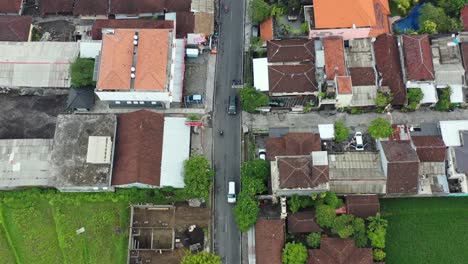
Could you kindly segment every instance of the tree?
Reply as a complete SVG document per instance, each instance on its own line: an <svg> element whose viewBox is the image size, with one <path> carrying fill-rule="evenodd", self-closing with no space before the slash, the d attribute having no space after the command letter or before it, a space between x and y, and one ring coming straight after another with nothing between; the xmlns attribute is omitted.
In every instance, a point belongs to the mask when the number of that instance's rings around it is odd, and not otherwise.
<svg viewBox="0 0 468 264"><path fill-rule="evenodd" d="M467 1L463 0L435 0L437 6L443 9L449 16L454 17L459 17L461 8L464 6Z"/></svg>
<svg viewBox="0 0 468 264"><path fill-rule="evenodd" d="M420 33L433 34L437 32L437 24L433 21L429 20L425 20L422 24L419 31Z"/></svg>
<svg viewBox="0 0 468 264"><path fill-rule="evenodd" d="M181 264L220 264L222 263L220 257L214 254L203 251L199 253L195 254L193 254L189 251L187 250L182 260Z"/></svg>
<svg viewBox="0 0 468 264"><path fill-rule="evenodd" d="M449 87L441 89L440 88L440 93L438 102L436 103L435 108L438 111L447 111L450 109L451 105L450 97L451 95L451 88Z"/></svg>
<svg viewBox="0 0 468 264"><path fill-rule="evenodd" d="M326 194L324 198L324 203L334 208L338 208L342 206L343 203L341 199L338 198L334 192L329 192L329 191L324 194Z"/></svg>
<svg viewBox="0 0 468 264"><path fill-rule="evenodd" d="M377 213L376 216L371 216L367 218L368 222L369 222L368 227L369 231L373 231L380 227L386 229L388 225L388 221L386 219L382 218L380 213Z"/></svg>
<svg viewBox="0 0 468 264"><path fill-rule="evenodd" d="M339 235L340 238L347 238L353 235L354 231L353 228L353 224L354 216L349 214L344 214L335 218L334 223L333 221L332 232L333 232Z"/></svg>
<svg viewBox="0 0 468 264"><path fill-rule="evenodd" d="M321 238L321 234L317 232L315 233L310 233L306 238L307 245L312 248L319 248L320 246Z"/></svg>
<svg viewBox="0 0 468 264"><path fill-rule="evenodd" d="M289 207L292 213L295 213L299 211L299 209L304 208L311 206L312 206L313 202L311 198L306 196L299 196L296 194L294 194L289 200L288 205L289 203Z"/></svg>
<svg viewBox="0 0 468 264"><path fill-rule="evenodd" d="M349 136L349 130L345 125L343 121L339 120L334 123L334 128L335 132L334 137L335 135L335 141L337 142L341 142L347 140Z"/></svg>
<svg viewBox="0 0 468 264"><path fill-rule="evenodd" d="M307 33L309 30L309 24L306 22L301 24L301 29L302 33Z"/></svg>
<svg viewBox="0 0 468 264"><path fill-rule="evenodd" d="M251 227L255 224L260 210L258 206L258 201L253 197L244 192L240 192L238 197L236 207L235 205L234 211L235 219L238 225L240 231L244 232L248 231L250 227Z"/></svg>
<svg viewBox="0 0 468 264"><path fill-rule="evenodd" d="M282 263L285 264L304 264L306 261L308 257L307 249L306 248L302 243L288 242L283 250L282 255Z"/></svg>
<svg viewBox="0 0 468 264"><path fill-rule="evenodd" d="M367 220L369 221L368 228L368 235L369 239L371 242L372 247L377 248L381 248L381 249L385 248L385 243L386 229L388 225L388 221L382 218L379 212L375 217L369 217Z"/></svg>
<svg viewBox="0 0 468 264"><path fill-rule="evenodd" d="M93 81L94 65L94 59L78 58L71 64L70 70L71 72L71 83L74 88L89 86L95 86L97 82Z"/></svg>
<svg viewBox="0 0 468 264"><path fill-rule="evenodd" d="M372 138L377 139L382 138L386 138L392 135L393 134L393 130L390 124L387 120L384 119L379 117L379 118L374 119L370 124L368 130Z"/></svg>
<svg viewBox="0 0 468 264"><path fill-rule="evenodd" d="M399 11L400 11L402 15L404 15L406 14L408 10L411 6L410 0L394 0L395 4L396 4Z"/></svg>
<svg viewBox="0 0 468 264"><path fill-rule="evenodd" d="M265 1L261 0L251 0L249 4L250 9L249 12L251 18L254 23L259 23L270 17L272 10L271 6L268 5Z"/></svg>
<svg viewBox="0 0 468 264"><path fill-rule="evenodd" d="M212 170L208 160L204 157L200 155L194 155L184 162L184 175L185 173L184 181L186 186L185 190L188 196L196 198L203 198L208 199L209 193L214 174Z"/></svg>
<svg viewBox="0 0 468 264"><path fill-rule="evenodd" d="M270 173L270 169L269 162L261 159L253 159L255 160L245 162L242 164L241 171L241 177L248 176L250 176L258 179L262 179L263 181L267 181L269 177Z"/></svg>
<svg viewBox="0 0 468 264"><path fill-rule="evenodd" d="M381 249L374 249L373 252L373 257L374 261L375 261L379 262L384 260L386 255L384 251Z"/></svg>
<svg viewBox="0 0 468 264"><path fill-rule="evenodd" d="M263 180L259 178L256 178L252 176L242 176L241 179L242 187L242 191L246 193L248 195L253 197L257 194L259 194L263 193L268 190Z"/></svg>
<svg viewBox="0 0 468 264"><path fill-rule="evenodd" d="M378 92L375 101L376 105L381 108L385 107L389 104L390 104L393 99L393 95L390 93L384 93Z"/></svg>
<svg viewBox="0 0 468 264"><path fill-rule="evenodd" d="M242 106L244 110L251 113L256 111L256 107L257 108L261 106L267 106L269 102L269 99L267 95L261 92L254 87L250 86L245 86L244 88L240 89L240 98ZM263 0L258 0L261 1Z"/></svg>
<svg viewBox="0 0 468 264"><path fill-rule="evenodd" d="M323 204L316 206L316 216L315 214L317 224L318 224L322 227L332 227L336 216L335 208L331 206Z"/></svg>
<svg viewBox="0 0 468 264"><path fill-rule="evenodd" d="M406 108L412 111L416 110L419 105L421 100L423 99L424 95L421 89L419 88L410 88L412 89L408 89L408 91L406 97L408 101L408 106L407 104Z"/></svg>
<svg viewBox="0 0 468 264"><path fill-rule="evenodd" d="M365 223L364 219L356 217L355 219L354 217L352 224L354 233L353 236L354 239L357 247L361 248L366 246L368 241L366 234L366 230Z"/></svg>
<svg viewBox="0 0 468 264"><path fill-rule="evenodd" d="M458 31L461 27L461 23L456 19L449 17L445 12L443 8L434 6L432 3L425 3L420 10L420 16L418 22L420 28L423 28L425 21L430 21L434 22L437 26L437 33L444 33Z"/></svg>
<svg viewBox="0 0 468 264"><path fill-rule="evenodd" d="M200 116L197 114L192 114L194 113L190 114L187 116L187 120L192 121L198 121L200 120Z"/></svg>

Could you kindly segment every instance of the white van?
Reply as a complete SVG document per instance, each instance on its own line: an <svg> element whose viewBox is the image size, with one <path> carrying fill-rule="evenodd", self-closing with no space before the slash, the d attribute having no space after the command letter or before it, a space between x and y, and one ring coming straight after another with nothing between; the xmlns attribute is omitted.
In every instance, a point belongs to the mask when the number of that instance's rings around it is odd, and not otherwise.
<svg viewBox="0 0 468 264"><path fill-rule="evenodd" d="M364 149L363 137L361 132L356 132L355 135L356 145L355 149L359 151L363 151Z"/></svg>
<svg viewBox="0 0 468 264"><path fill-rule="evenodd" d="M228 189L227 200L228 198L228 203L236 203L236 195L235 186L235 182L229 182Z"/></svg>

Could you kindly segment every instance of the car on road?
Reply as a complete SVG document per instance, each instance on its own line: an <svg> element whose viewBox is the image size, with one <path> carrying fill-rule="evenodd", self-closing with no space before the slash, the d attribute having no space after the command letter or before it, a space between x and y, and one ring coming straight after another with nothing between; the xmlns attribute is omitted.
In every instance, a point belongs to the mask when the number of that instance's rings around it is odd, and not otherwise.
<svg viewBox="0 0 468 264"><path fill-rule="evenodd" d="M229 104L228 109L228 114L231 115L236 115L237 111L237 96L235 95L233 96L229 96L229 101L228 99Z"/></svg>
<svg viewBox="0 0 468 264"><path fill-rule="evenodd" d="M228 183L228 193L227 195L228 203L236 203L236 197L235 186L235 182L232 182L232 181Z"/></svg>
<svg viewBox="0 0 468 264"><path fill-rule="evenodd" d="M258 151L258 155L259 159L266 160L266 150L264 149L259 149Z"/></svg>
<svg viewBox="0 0 468 264"><path fill-rule="evenodd" d="M364 144L363 139L362 132L357 131L355 134L355 140L356 142L355 149L359 151L363 151L364 149Z"/></svg>

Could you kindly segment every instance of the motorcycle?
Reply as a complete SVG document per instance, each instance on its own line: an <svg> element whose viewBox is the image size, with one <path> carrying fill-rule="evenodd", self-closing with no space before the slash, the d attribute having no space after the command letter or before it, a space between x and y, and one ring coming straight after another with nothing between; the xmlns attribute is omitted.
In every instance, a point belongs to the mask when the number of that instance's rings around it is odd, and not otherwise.
<svg viewBox="0 0 468 264"><path fill-rule="evenodd" d="M224 130L219 130L219 134L222 136L224 132L222 131Z"/></svg>

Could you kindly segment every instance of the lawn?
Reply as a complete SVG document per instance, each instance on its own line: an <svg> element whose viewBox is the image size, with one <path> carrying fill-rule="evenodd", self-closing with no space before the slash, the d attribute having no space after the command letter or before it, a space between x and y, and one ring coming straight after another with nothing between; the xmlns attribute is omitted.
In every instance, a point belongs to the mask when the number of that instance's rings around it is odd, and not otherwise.
<svg viewBox="0 0 468 264"><path fill-rule="evenodd" d="M435 264L446 263L457 264L468 263L468 250L466 250L468 243L468 197L453 197L449 198L413 198L391 199L380 199L382 216L389 221L386 240L386 250L387 254L386 263L391 264L416 264L414 263Z"/></svg>

